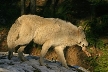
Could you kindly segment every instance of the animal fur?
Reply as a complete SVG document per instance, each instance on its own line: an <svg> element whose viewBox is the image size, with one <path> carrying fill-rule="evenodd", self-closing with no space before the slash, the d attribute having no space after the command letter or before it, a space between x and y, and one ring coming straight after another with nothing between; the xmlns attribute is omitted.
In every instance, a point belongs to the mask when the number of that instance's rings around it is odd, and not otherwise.
<svg viewBox="0 0 108 72"><path fill-rule="evenodd" d="M87 52L85 47L88 46L88 41L87 43L85 35L81 26L78 27L74 25L69 22L67 22L57 18L45 18L35 15L24 15L20 17L15 21L15 22L10 29L10 30L7 37L7 42L9 51L8 58L8 59L12 59L11 58L13 54L13 50L14 52L15 47L20 46L19 50L18 48L18 53L19 57L22 61L26 60L23 55L23 51L26 46L29 42L33 40L35 43L43 45L42 48L40 56L40 64L43 65L44 65L43 57L44 57L50 47L55 47L55 51L56 51L63 66L66 66L64 67L68 68L66 61L64 57L64 53L63 52L64 48L66 48L66 46L70 46L77 45L81 46L83 51L86 52Z"/></svg>

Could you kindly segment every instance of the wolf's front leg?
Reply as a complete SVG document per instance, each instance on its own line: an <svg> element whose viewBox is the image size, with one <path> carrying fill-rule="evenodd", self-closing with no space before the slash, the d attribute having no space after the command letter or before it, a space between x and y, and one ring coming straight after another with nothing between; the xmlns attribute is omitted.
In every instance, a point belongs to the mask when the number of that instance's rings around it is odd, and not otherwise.
<svg viewBox="0 0 108 72"><path fill-rule="evenodd" d="M20 46L20 47L17 52L18 52L18 55L21 61L26 61L26 59L23 54L24 48L27 46Z"/></svg>
<svg viewBox="0 0 108 72"><path fill-rule="evenodd" d="M46 65L44 63L44 58L43 58L46 54L48 50L51 46L52 45L50 41L48 41L43 44L40 56L40 65L44 65L42 66Z"/></svg>
<svg viewBox="0 0 108 72"><path fill-rule="evenodd" d="M58 55L59 59L62 63L63 66L67 68L68 68L67 64L65 59L63 49L64 51L65 46L59 46L55 47L55 50Z"/></svg>

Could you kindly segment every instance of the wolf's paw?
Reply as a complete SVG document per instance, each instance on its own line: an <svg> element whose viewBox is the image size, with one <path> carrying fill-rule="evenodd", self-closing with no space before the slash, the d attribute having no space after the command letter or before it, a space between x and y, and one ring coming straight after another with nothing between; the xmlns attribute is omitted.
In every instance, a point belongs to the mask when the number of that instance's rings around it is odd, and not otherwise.
<svg viewBox="0 0 108 72"><path fill-rule="evenodd" d="M66 65L61 65L67 69L68 69L70 68Z"/></svg>
<svg viewBox="0 0 108 72"><path fill-rule="evenodd" d="M46 66L47 65L39 60L40 65L42 66Z"/></svg>
<svg viewBox="0 0 108 72"><path fill-rule="evenodd" d="M28 61L29 60L25 58L21 58L21 61L24 62L24 61Z"/></svg>
<svg viewBox="0 0 108 72"><path fill-rule="evenodd" d="M8 56L8 58L10 61L12 57Z"/></svg>
<svg viewBox="0 0 108 72"><path fill-rule="evenodd" d="M65 66L66 69L71 69L67 66Z"/></svg>
<svg viewBox="0 0 108 72"><path fill-rule="evenodd" d="M44 63L40 63L41 66L46 66L48 65Z"/></svg>

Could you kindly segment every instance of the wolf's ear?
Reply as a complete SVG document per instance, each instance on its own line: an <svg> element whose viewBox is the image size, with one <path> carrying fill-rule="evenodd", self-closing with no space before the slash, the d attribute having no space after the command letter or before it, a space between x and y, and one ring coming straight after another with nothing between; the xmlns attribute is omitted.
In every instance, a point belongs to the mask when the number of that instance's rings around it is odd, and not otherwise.
<svg viewBox="0 0 108 72"><path fill-rule="evenodd" d="M79 31L83 31L83 27L81 26L79 26L78 29Z"/></svg>

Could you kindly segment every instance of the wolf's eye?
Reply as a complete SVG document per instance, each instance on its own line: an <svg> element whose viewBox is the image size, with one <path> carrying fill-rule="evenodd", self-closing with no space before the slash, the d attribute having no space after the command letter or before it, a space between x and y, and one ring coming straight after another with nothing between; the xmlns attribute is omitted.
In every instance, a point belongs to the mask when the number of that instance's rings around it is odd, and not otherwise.
<svg viewBox="0 0 108 72"><path fill-rule="evenodd" d="M84 44L81 46L84 47Z"/></svg>
<svg viewBox="0 0 108 72"><path fill-rule="evenodd" d="M81 44L81 42L78 43Z"/></svg>

